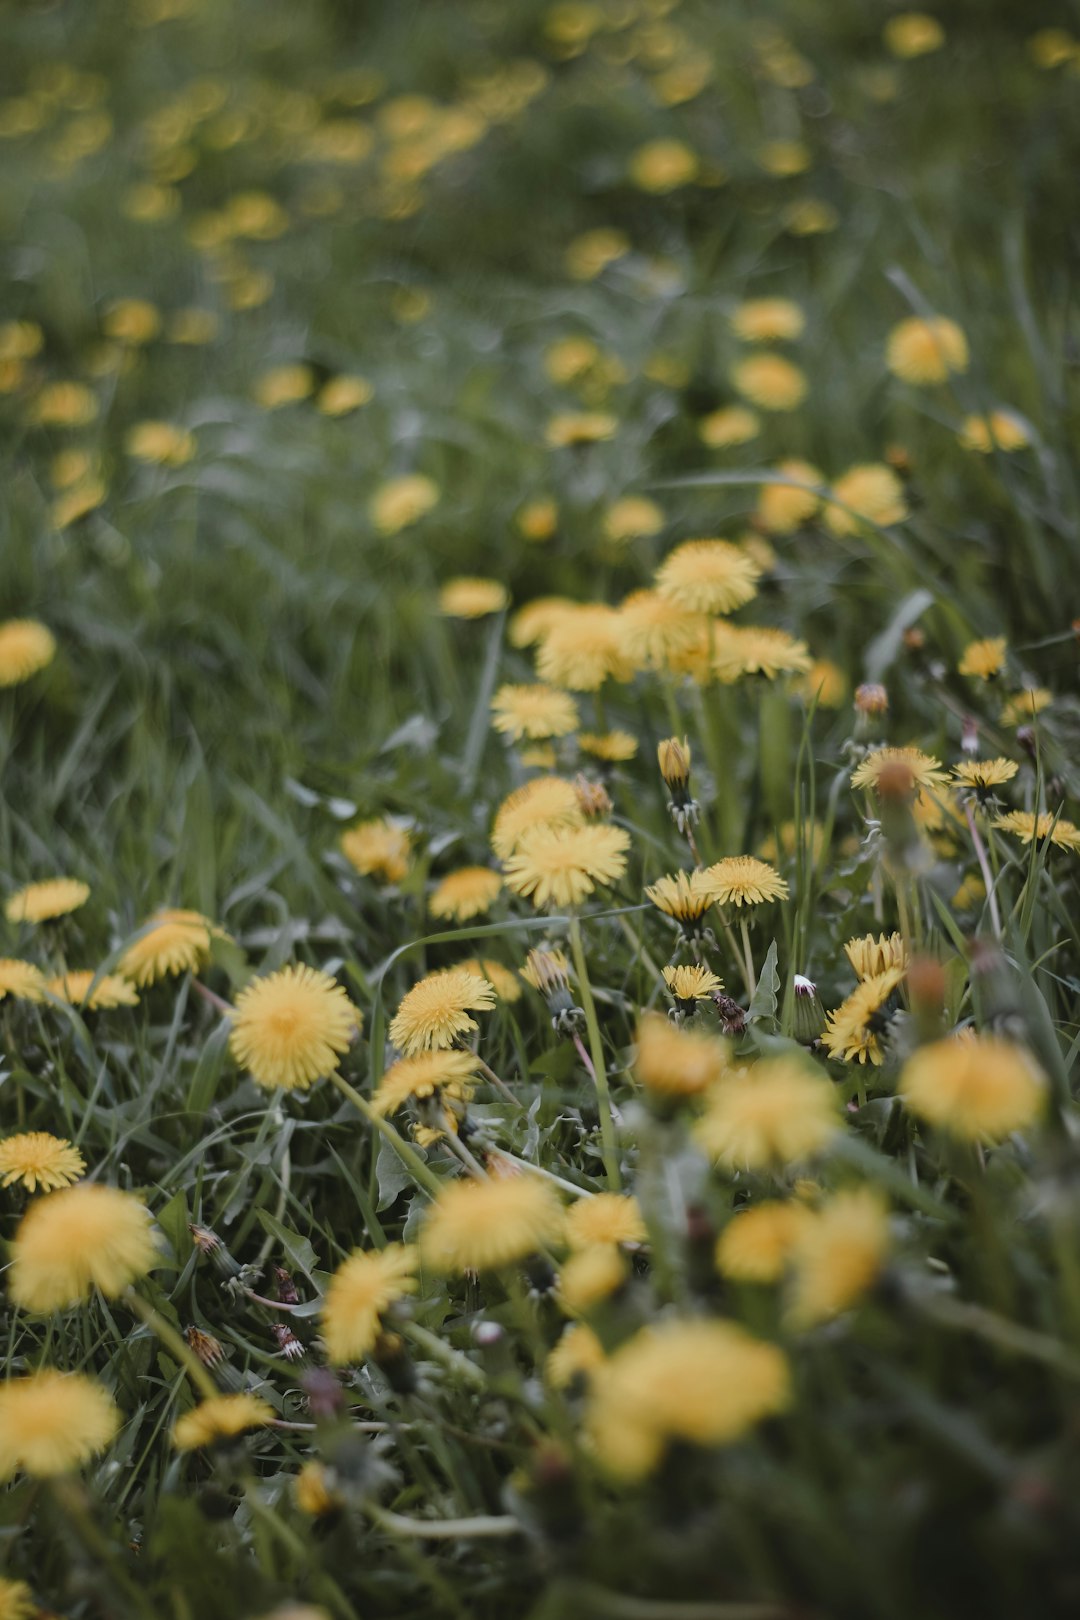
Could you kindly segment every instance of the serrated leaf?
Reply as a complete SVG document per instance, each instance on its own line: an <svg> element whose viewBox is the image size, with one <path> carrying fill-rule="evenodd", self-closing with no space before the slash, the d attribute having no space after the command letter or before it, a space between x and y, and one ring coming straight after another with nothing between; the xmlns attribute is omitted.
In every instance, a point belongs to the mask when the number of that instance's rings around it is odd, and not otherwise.
<svg viewBox="0 0 1080 1620"><path fill-rule="evenodd" d="M257 1216L265 1231L277 1241L293 1267L312 1281L317 1261L314 1249L308 1240L283 1224L265 1210L257 1210Z"/></svg>
<svg viewBox="0 0 1080 1620"><path fill-rule="evenodd" d="M777 966L777 944L775 939L771 944L761 968L756 989L750 1003L747 1016L748 1022L766 1023L776 1027L780 982Z"/></svg>
<svg viewBox="0 0 1080 1620"><path fill-rule="evenodd" d="M390 1144L383 1140L380 1144L376 1164L376 1177L378 1189L378 1208L380 1212L393 1204L403 1191L412 1185L412 1178L398 1154Z"/></svg>

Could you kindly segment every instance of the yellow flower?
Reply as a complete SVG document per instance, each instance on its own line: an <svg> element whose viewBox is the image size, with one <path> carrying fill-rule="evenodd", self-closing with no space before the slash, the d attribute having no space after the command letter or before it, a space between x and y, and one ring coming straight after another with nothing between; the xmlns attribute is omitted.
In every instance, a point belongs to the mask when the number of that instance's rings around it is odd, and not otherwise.
<svg viewBox="0 0 1080 1620"><path fill-rule="evenodd" d="M733 1281L765 1284L778 1281L785 1271L793 1248L810 1214L803 1204L791 1202L766 1201L734 1216L723 1229L716 1243L715 1260L718 1272Z"/></svg>
<svg viewBox="0 0 1080 1620"><path fill-rule="evenodd" d="M758 160L766 172L778 178L790 177L803 172L810 166L811 156L805 145L798 140L775 140L765 144L759 151Z"/></svg>
<svg viewBox="0 0 1080 1620"><path fill-rule="evenodd" d="M631 733L620 730L615 730L605 733L579 733L577 740L579 749L606 763L615 763L628 761L636 756L638 749L638 739Z"/></svg>
<svg viewBox="0 0 1080 1620"><path fill-rule="evenodd" d="M1001 723L1017 727L1030 724L1037 715L1051 705L1054 697L1049 690L1041 688L1028 688L1010 698L1003 706L1001 714Z"/></svg>
<svg viewBox="0 0 1080 1620"><path fill-rule="evenodd" d="M630 243L624 232L608 227L597 227L580 235L572 240L566 249L565 260L568 274L575 280L594 280L610 265L626 255L630 250Z"/></svg>
<svg viewBox="0 0 1080 1620"><path fill-rule="evenodd" d="M719 679L729 685L744 676L758 674L767 679L775 679L781 674L801 674L809 670L811 659L806 644L778 628L750 626L724 626L724 634L716 638L713 665Z"/></svg>
<svg viewBox="0 0 1080 1620"><path fill-rule="evenodd" d="M310 366L301 363L278 366L265 371L257 378L252 391L255 402L265 409L272 410L304 400L313 392L315 385L315 375Z"/></svg>
<svg viewBox="0 0 1080 1620"><path fill-rule="evenodd" d="M715 994L723 990L723 983L715 973L701 964L664 966L662 973L666 985L678 1007L688 1011L696 1000L708 1000Z"/></svg>
<svg viewBox="0 0 1080 1620"><path fill-rule="evenodd" d="M436 506L440 497L439 488L433 480L421 474L410 474L393 479L383 484L376 492L370 504L370 515L375 528L384 535L393 535L416 523Z"/></svg>
<svg viewBox="0 0 1080 1620"><path fill-rule="evenodd" d="M910 782L910 791L919 792L943 788L947 785L947 775L936 758L925 754L915 747L880 747L869 752L851 775L851 786L856 789L868 788L877 791L883 780L892 785L899 779L901 772Z"/></svg>
<svg viewBox="0 0 1080 1620"><path fill-rule="evenodd" d="M658 1465L669 1442L680 1441L705 1447L736 1442L761 1419L782 1412L790 1402L790 1380L786 1358L775 1346L759 1341L734 1324L717 1320L670 1322L642 1329L592 1372L586 1430L601 1464L613 1474L632 1481L648 1474Z"/></svg>
<svg viewBox="0 0 1080 1620"><path fill-rule="evenodd" d="M731 318L731 324L736 337L745 342L764 343L782 340L794 340L801 336L805 328L805 315L798 305L784 298L772 297L747 301L738 306Z"/></svg>
<svg viewBox="0 0 1080 1620"><path fill-rule="evenodd" d="M361 1359L371 1351L381 1331L381 1317L396 1300L415 1291L417 1285L414 1275L418 1258L416 1251L408 1246L392 1243L381 1250L369 1251L355 1250L336 1271L327 1286L322 1309L322 1332L329 1360L337 1366Z"/></svg>
<svg viewBox="0 0 1080 1620"><path fill-rule="evenodd" d="M0 1480L8 1480L20 1470L35 1478L47 1478L70 1472L106 1449L119 1427L120 1415L110 1395L99 1383L82 1375L45 1369L26 1376L6 1379L0 1386Z"/></svg>
<svg viewBox="0 0 1080 1620"><path fill-rule="evenodd" d="M45 979L40 969L30 963L17 959L0 959L0 1001L9 996L18 999L40 1002L43 998L45 990Z"/></svg>
<svg viewBox="0 0 1080 1620"><path fill-rule="evenodd" d="M46 626L35 620L27 619L14 619L0 623L0 687L11 687L27 680L51 663L56 653L56 641Z"/></svg>
<svg viewBox="0 0 1080 1620"><path fill-rule="evenodd" d="M704 870L700 879L702 887L708 889L715 903L721 905L752 906L787 897L789 892L787 884L772 867L752 856L743 855L725 858Z"/></svg>
<svg viewBox="0 0 1080 1620"><path fill-rule="evenodd" d="M969 874L960 883L951 899L952 907L959 912L974 910L980 906L986 897L986 887L981 877L976 874Z"/></svg>
<svg viewBox="0 0 1080 1620"><path fill-rule="evenodd" d="M346 1052L361 1026L361 1015L331 976L305 965L289 965L264 977L252 980L236 998L229 1044L234 1061L246 1068L261 1086L286 1090L303 1089L336 1071L339 1057Z"/></svg>
<svg viewBox="0 0 1080 1620"><path fill-rule="evenodd" d="M784 412L795 410L807 396L808 384L805 373L790 361L778 355L770 353L752 356L736 365L731 374L731 381L737 391L761 410Z"/></svg>
<svg viewBox="0 0 1080 1620"><path fill-rule="evenodd" d="M892 17L885 23L884 38L886 45L893 55L906 59L913 58L938 50L945 42L944 30L936 18L921 12L903 12Z"/></svg>
<svg viewBox="0 0 1080 1620"><path fill-rule="evenodd" d="M831 204L815 198L807 198L791 203L781 216L786 229L796 236L807 236L826 233L836 229L839 223L839 214Z"/></svg>
<svg viewBox="0 0 1080 1620"><path fill-rule="evenodd" d="M136 938L119 959L119 972L141 988L166 977L199 970L209 958L214 938L227 937L209 919L194 911L163 907L142 925Z"/></svg>
<svg viewBox="0 0 1080 1620"><path fill-rule="evenodd" d="M814 491L825 483L824 475L814 466L801 460L791 459L780 463L771 469L774 475L785 483L762 484L755 513L756 522L768 533L778 535L790 534L807 522L817 511L822 497Z"/></svg>
<svg viewBox="0 0 1080 1620"><path fill-rule="evenodd" d="M1044 1078L1026 1051L1008 1041L979 1035L972 1039L946 1039L918 1049L904 1066L898 1091L910 1109L924 1120L966 1140L996 1142L1035 1123L1045 1108L1047 1088Z"/></svg>
<svg viewBox="0 0 1080 1620"><path fill-rule="evenodd" d="M45 987L49 994L73 1006L94 1010L138 1005L139 998L135 988L122 976L110 974L100 974L90 969L72 971L48 980Z"/></svg>
<svg viewBox="0 0 1080 1620"><path fill-rule="evenodd" d="M1038 30L1028 41L1028 48L1033 61L1042 69L1052 69L1075 61L1080 55L1080 45L1069 32L1063 29L1050 27Z"/></svg>
<svg viewBox="0 0 1080 1620"><path fill-rule="evenodd" d="M477 1059L469 1052L442 1049L434 1051L420 1051L396 1061L386 1070L372 1099L372 1107L380 1116L389 1117L414 1098L428 1098L437 1094L459 1101L469 1100L478 1071Z"/></svg>
<svg viewBox="0 0 1080 1620"><path fill-rule="evenodd" d="M172 1431L172 1443L178 1451L190 1451L209 1446L218 1440L232 1438L250 1429L263 1426L275 1419L277 1414L266 1401L250 1393L233 1393L205 1399L178 1419Z"/></svg>
<svg viewBox="0 0 1080 1620"><path fill-rule="evenodd" d="M1014 413L1004 410L994 410L988 416L970 415L965 417L959 437L962 447L987 456L995 450L1010 452L1027 447L1031 442L1031 436L1026 426Z"/></svg>
<svg viewBox="0 0 1080 1620"><path fill-rule="evenodd" d="M622 681L631 679L635 666L627 656L622 641L622 623L618 609L598 603L568 606L549 626L541 638L536 661L537 672L542 680L577 691L596 691L609 677Z"/></svg>
<svg viewBox="0 0 1080 1620"><path fill-rule="evenodd" d="M81 1153L68 1141L45 1132L31 1132L12 1136L0 1141L0 1185L6 1188L18 1183L31 1194L37 1191L50 1192L67 1186L76 1181L85 1173L86 1165Z"/></svg>
<svg viewBox="0 0 1080 1620"><path fill-rule="evenodd" d="M316 400L317 407L322 414L333 417L343 416L369 403L375 392L373 385L363 377L343 374L328 379L320 390Z"/></svg>
<svg viewBox="0 0 1080 1620"><path fill-rule="evenodd" d="M730 1049L724 1041L707 1034L679 1029L661 1013L649 1012L640 1017L635 1038L634 1075L646 1091L658 1097L677 1099L696 1096L710 1089L722 1078L729 1060Z"/></svg>
<svg viewBox="0 0 1080 1620"><path fill-rule="evenodd" d="M618 634L622 650L628 663L636 669L662 669L698 640L702 627L702 617L655 590L642 589L632 593L620 604Z"/></svg>
<svg viewBox="0 0 1080 1620"><path fill-rule="evenodd" d="M408 1056L425 1050L450 1048L461 1038L480 1027L468 1012L491 1010L495 997L493 988L484 978L461 968L450 968L433 973L418 982L403 998L389 1028L390 1040Z"/></svg>
<svg viewBox="0 0 1080 1620"><path fill-rule="evenodd" d="M582 825L584 818L577 793L572 783L560 777L539 777L506 797L496 814L491 836L492 849L499 858L505 860L515 851L520 841L525 835L538 828L573 827Z"/></svg>
<svg viewBox="0 0 1080 1620"><path fill-rule="evenodd" d="M708 1108L696 1126L697 1137L707 1154L730 1170L763 1169L804 1159L821 1151L832 1139L840 1125L833 1085L820 1069L801 1058L784 1056L759 1060L747 1068L726 1076L711 1096Z"/></svg>
<svg viewBox="0 0 1080 1620"><path fill-rule="evenodd" d="M590 1245L570 1254L562 1264L557 1278L557 1294L560 1307L568 1315L575 1316L584 1314L619 1290L627 1280L629 1268L621 1250L613 1244L601 1243Z"/></svg>
<svg viewBox="0 0 1080 1620"><path fill-rule="evenodd" d="M115 341L136 346L141 346L156 337L161 327L160 313L153 304L146 300L133 298L115 301L106 311L103 322L105 336Z"/></svg>
<svg viewBox="0 0 1080 1620"><path fill-rule="evenodd" d="M561 413L551 418L545 431L545 443L552 448L566 448L609 440L614 437L618 427L617 417L605 412L579 412L575 413Z"/></svg>
<svg viewBox="0 0 1080 1620"><path fill-rule="evenodd" d="M698 422L698 436L707 447L714 449L730 448L749 442L760 432L761 422L756 413L744 406L733 405L721 408L706 415Z"/></svg>
<svg viewBox="0 0 1080 1620"><path fill-rule="evenodd" d="M647 1234L639 1205L633 1196L611 1193L599 1193L594 1196L580 1198L567 1210L565 1226L566 1243L573 1250L581 1250L597 1244L638 1244L647 1240Z"/></svg>
<svg viewBox="0 0 1080 1620"><path fill-rule="evenodd" d="M446 875L438 883L429 900L429 909L432 916L441 919L451 919L462 922L486 913L502 889L502 879L499 873L487 867L472 866L459 869Z"/></svg>
<svg viewBox="0 0 1080 1620"><path fill-rule="evenodd" d="M44 344L44 332L35 322L18 320L0 323L0 360L5 361L30 359L40 352Z"/></svg>
<svg viewBox="0 0 1080 1620"><path fill-rule="evenodd" d="M879 1195L869 1188L837 1193L804 1223L792 1252L793 1278L790 1315L797 1326L808 1326L831 1319L850 1308L874 1282L884 1261L889 1243L888 1213Z"/></svg>
<svg viewBox="0 0 1080 1620"><path fill-rule="evenodd" d="M311 1460L303 1465L293 1481L293 1493L296 1504L300 1511L314 1518L334 1513L344 1506L344 1499L332 1484L333 1476L324 1464Z"/></svg>
<svg viewBox="0 0 1080 1620"><path fill-rule="evenodd" d="M40 1612L29 1585L23 1581L0 1579L0 1620L33 1620Z"/></svg>
<svg viewBox="0 0 1080 1620"><path fill-rule="evenodd" d="M840 708L847 694L847 681L841 669L829 659L814 660L807 672L795 684L795 690L799 692L807 703L816 701L819 708Z"/></svg>
<svg viewBox="0 0 1080 1620"><path fill-rule="evenodd" d="M508 623L508 639L511 645L519 649L534 645L543 639L551 628L569 612L576 610L579 604L566 597L549 596L535 599L516 611Z"/></svg>
<svg viewBox="0 0 1080 1620"><path fill-rule="evenodd" d="M989 760L964 760L954 767L953 778L957 786L970 791L980 798L992 796L994 790L1013 779L1018 773L1018 763L1001 757Z"/></svg>
<svg viewBox="0 0 1080 1620"><path fill-rule="evenodd" d="M496 1269L520 1261L549 1244L558 1242L562 1232L564 1210L549 1183L530 1173L478 1181L463 1179L448 1183L430 1207L419 1239L423 1261L441 1273Z"/></svg>
<svg viewBox="0 0 1080 1620"><path fill-rule="evenodd" d="M829 1015L823 1039L830 1056L839 1060L880 1065L884 1062L883 1037L887 1029L890 1016L886 1009L888 1001L904 978L904 968L897 965L862 981L851 995Z"/></svg>
<svg viewBox="0 0 1080 1620"><path fill-rule="evenodd" d="M516 525L523 538L532 543L542 543L551 539L556 530L558 522L558 507L552 499L539 499L527 503L517 514Z"/></svg>
<svg viewBox="0 0 1080 1620"><path fill-rule="evenodd" d="M1046 812L1036 815L1029 811L1012 811L995 818L995 826L1021 839L1026 846L1034 840L1040 845L1049 837L1052 846L1069 849L1074 852L1080 851L1080 831L1075 824L1063 817L1055 818L1052 813Z"/></svg>
<svg viewBox="0 0 1080 1620"><path fill-rule="evenodd" d="M379 877L390 884L400 882L408 872L412 841L408 830L385 818L376 818L355 824L343 833L340 840L340 847L347 860L360 875Z"/></svg>
<svg viewBox="0 0 1080 1620"><path fill-rule="evenodd" d="M177 310L168 322L167 337L170 342L188 346L197 346L212 342L217 333L218 323L216 315L210 310L192 306Z"/></svg>
<svg viewBox="0 0 1080 1620"><path fill-rule="evenodd" d="M41 922L68 914L82 906L90 896L89 886L77 879L56 878L28 885L9 897L5 904L5 916L9 922Z"/></svg>
<svg viewBox="0 0 1080 1620"><path fill-rule="evenodd" d="M172 467L182 466L194 457L196 450L196 439L190 431L164 421L142 421L129 430L125 440L125 449L134 459Z"/></svg>
<svg viewBox="0 0 1080 1620"><path fill-rule="evenodd" d="M682 142L674 139L659 139L640 146L632 155L628 170L631 181L638 189L654 194L664 194L694 182L699 175L699 160L695 153Z"/></svg>
<svg viewBox="0 0 1080 1620"><path fill-rule="evenodd" d="M903 521L909 515L901 482L893 470L885 464L872 463L853 467L834 483L831 492L835 500L826 504L824 514L825 522L834 534L842 536L857 532L861 519L880 527Z"/></svg>
<svg viewBox="0 0 1080 1620"><path fill-rule="evenodd" d="M605 534L614 544L621 544L636 538L656 535L664 526L665 520L663 511L653 500L642 496L624 496L610 506L604 516L603 525Z"/></svg>
<svg viewBox="0 0 1080 1620"><path fill-rule="evenodd" d="M30 420L40 425L66 427L85 426L94 420L98 413L97 399L91 390L83 384L69 381L59 381L47 385L41 389L30 412Z"/></svg>
<svg viewBox="0 0 1080 1620"><path fill-rule="evenodd" d="M969 355L966 337L960 327L946 317L934 316L928 319L909 317L895 326L888 335L886 355L889 370L901 380L916 385L943 383L953 373L963 373L967 368Z"/></svg>
<svg viewBox="0 0 1080 1620"><path fill-rule="evenodd" d="M901 933L895 932L888 936L883 933L876 937L871 934L849 940L843 948L859 982L872 979L892 969L907 969L908 953Z"/></svg>
<svg viewBox="0 0 1080 1620"><path fill-rule="evenodd" d="M464 970L485 978L491 983L498 1000L510 1003L518 1001L522 994L521 984L516 974L496 960L470 958L457 965Z"/></svg>
<svg viewBox="0 0 1080 1620"><path fill-rule="evenodd" d="M71 487L52 504L50 511L53 524L58 529L62 530L103 504L107 493L105 483L96 475L84 479Z"/></svg>
<svg viewBox="0 0 1080 1620"><path fill-rule="evenodd" d="M545 1367L546 1379L554 1389L561 1390L568 1388L579 1378L585 1379L603 1364L605 1358L602 1344L592 1329L580 1322L569 1326L547 1357Z"/></svg>
<svg viewBox="0 0 1080 1620"><path fill-rule="evenodd" d="M509 603L509 594L505 586L498 581L480 577L458 577L446 583L439 592L439 611L443 616L471 620L501 612Z"/></svg>
<svg viewBox="0 0 1080 1620"><path fill-rule="evenodd" d="M1005 637L995 637L973 642L966 647L958 666L959 674L988 680L998 675L1005 666L1007 651L1007 643Z"/></svg>
<svg viewBox="0 0 1080 1620"><path fill-rule="evenodd" d="M576 701L570 694L551 686L537 683L530 685L503 685L496 693L491 704L494 728L514 741L562 736L571 733L579 723L579 713Z"/></svg>
<svg viewBox="0 0 1080 1620"><path fill-rule="evenodd" d="M542 827L525 834L518 843L516 850L505 862L506 884L513 892L530 898L538 909L549 905L564 908L579 904L594 891L597 884L612 884L625 874L630 837L624 829L603 825L564 828Z"/></svg>
<svg viewBox="0 0 1080 1620"><path fill-rule="evenodd" d="M546 945L537 949L531 949L520 971L524 981L540 994L547 995L568 989L571 973L570 963L564 952L556 947Z"/></svg>
<svg viewBox="0 0 1080 1620"><path fill-rule="evenodd" d="M115 1188L96 1183L80 1183L35 1200L24 1215L13 1240L9 1283L11 1296L16 1306L42 1315L87 1301L95 1287L108 1298L118 1297L136 1279L147 1273L159 1260L150 1213L136 1197Z"/></svg>
<svg viewBox="0 0 1080 1620"><path fill-rule="evenodd" d="M701 920L714 901L713 891L703 870L696 870L690 873L681 871L673 875L665 875L645 889L646 896L659 910L683 924L693 926Z"/></svg>
<svg viewBox="0 0 1080 1620"><path fill-rule="evenodd" d="M600 350L592 340L577 335L561 339L549 346L544 357L544 370L550 379L560 384L568 384L580 378L592 368L600 358Z"/></svg>
<svg viewBox="0 0 1080 1620"><path fill-rule="evenodd" d="M728 614L754 597L760 572L751 558L737 546L722 540L703 539L683 542L666 557L656 574L657 591L683 608L703 613Z"/></svg>

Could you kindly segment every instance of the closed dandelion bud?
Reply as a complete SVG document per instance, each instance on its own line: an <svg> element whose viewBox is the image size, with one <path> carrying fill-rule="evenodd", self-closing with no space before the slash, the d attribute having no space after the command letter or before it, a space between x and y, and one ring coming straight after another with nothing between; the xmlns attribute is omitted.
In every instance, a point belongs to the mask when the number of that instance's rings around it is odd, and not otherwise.
<svg viewBox="0 0 1080 1620"><path fill-rule="evenodd" d="M825 1024L825 1013L817 993L817 986L807 977L798 973L794 977L794 993L792 1033L795 1040L806 1046L812 1046L821 1035Z"/></svg>
<svg viewBox="0 0 1080 1620"><path fill-rule="evenodd" d="M961 750L969 756L977 755L979 748L979 739L978 724L974 716L965 716L962 723Z"/></svg>
<svg viewBox="0 0 1080 1620"><path fill-rule="evenodd" d="M305 1355L305 1347L287 1323L272 1323L271 1331L277 1343L279 1352L287 1361L294 1362L302 1360Z"/></svg>
<svg viewBox="0 0 1080 1620"><path fill-rule="evenodd" d="M278 1300L281 1304L295 1305L300 1303L298 1292L288 1270L280 1266L274 1265L272 1269Z"/></svg>
<svg viewBox="0 0 1080 1620"><path fill-rule="evenodd" d="M1037 752L1034 728L1029 726L1020 726L1015 733L1017 743L1025 752L1034 763L1037 759Z"/></svg>
<svg viewBox="0 0 1080 1620"><path fill-rule="evenodd" d="M570 1035L584 1024L584 1013L574 1002L569 990L569 963L564 953L557 948L541 949L530 950L520 976L533 988L543 995L547 1004L553 1027L559 1034Z"/></svg>
<svg viewBox="0 0 1080 1620"><path fill-rule="evenodd" d="M214 1367L224 1359L224 1350L219 1340L192 1325L184 1329L184 1338L189 1348L201 1363L208 1368Z"/></svg>
<svg viewBox="0 0 1080 1620"><path fill-rule="evenodd" d="M864 683L857 687L854 696L854 705L859 715L879 715L887 712L889 705L887 689L879 683Z"/></svg>
<svg viewBox="0 0 1080 1620"><path fill-rule="evenodd" d="M681 834L695 824L700 814L700 807L692 798L689 790L691 751L688 740L673 737L661 741L657 750L660 772L670 794L670 815Z"/></svg>
<svg viewBox="0 0 1080 1620"><path fill-rule="evenodd" d="M912 1012L920 1041L933 1041L944 1033L943 1024L946 990L946 977L943 965L937 958L927 955L911 957L907 970L907 982Z"/></svg>
<svg viewBox="0 0 1080 1620"><path fill-rule="evenodd" d="M613 808L612 800L603 784L591 781L580 772L575 778L573 784L582 813L588 818L599 817L610 814Z"/></svg>
<svg viewBox="0 0 1080 1620"><path fill-rule="evenodd" d="M212 1229L196 1224L189 1224L189 1230L194 1246L199 1254L210 1259L215 1269L223 1278L231 1280L240 1276L241 1267L230 1254L220 1237Z"/></svg>

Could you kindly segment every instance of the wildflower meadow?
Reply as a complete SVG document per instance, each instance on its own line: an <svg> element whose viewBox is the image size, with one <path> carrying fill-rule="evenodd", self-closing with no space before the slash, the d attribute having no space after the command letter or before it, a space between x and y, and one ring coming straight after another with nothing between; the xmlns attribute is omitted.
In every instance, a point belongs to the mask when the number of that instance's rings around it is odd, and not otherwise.
<svg viewBox="0 0 1080 1620"><path fill-rule="evenodd" d="M931 12L870 0L20 0L0 18L0 1620L1052 1620L1080 1612L1080 499L1075 177L1080 156L1080 18L1067 0L934 0Z"/></svg>

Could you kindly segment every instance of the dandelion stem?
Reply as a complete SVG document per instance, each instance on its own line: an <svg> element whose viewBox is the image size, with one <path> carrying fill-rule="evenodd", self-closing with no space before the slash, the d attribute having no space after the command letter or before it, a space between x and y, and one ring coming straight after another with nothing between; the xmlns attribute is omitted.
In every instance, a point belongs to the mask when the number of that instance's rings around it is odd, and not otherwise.
<svg viewBox="0 0 1080 1620"><path fill-rule="evenodd" d="M500 1147L491 1149L490 1154L504 1159L552 1182L578 1198L589 1198L596 1195L589 1189L582 1187L541 1166L519 1157Z"/></svg>
<svg viewBox="0 0 1080 1620"><path fill-rule="evenodd" d="M492 1538L523 1534L521 1523L513 1516L476 1516L453 1519L422 1520L405 1516L378 1507L369 1501L364 1506L367 1513L380 1527L396 1534L425 1539Z"/></svg>
<svg viewBox="0 0 1080 1620"><path fill-rule="evenodd" d="M198 996L224 1016L232 1016L233 1009L230 1004L211 990L196 977L192 975L191 982L192 986Z"/></svg>
<svg viewBox="0 0 1080 1620"><path fill-rule="evenodd" d="M756 990L756 976L746 917L743 914L740 918L740 931L744 955L746 986L748 994L752 1000Z"/></svg>
<svg viewBox="0 0 1080 1620"><path fill-rule="evenodd" d="M507 1084L478 1054L473 1053L477 1066L489 1081L516 1109L523 1110L524 1105Z"/></svg>
<svg viewBox="0 0 1080 1620"><path fill-rule="evenodd" d="M414 1182L431 1196L436 1198L441 1190L440 1182L410 1145L405 1141L391 1124L375 1111L369 1101L365 1098L336 1071L329 1077L331 1082L392 1147L408 1170Z"/></svg>
<svg viewBox="0 0 1080 1620"><path fill-rule="evenodd" d="M978 830L972 808L969 803L965 808L965 814L974 850L980 869L988 899L992 925L995 937L1000 941L1002 937L1002 925L995 887L995 881L991 873L986 850Z"/></svg>
<svg viewBox="0 0 1080 1620"><path fill-rule="evenodd" d="M487 1387L487 1377L483 1370L464 1354L446 1343L435 1334L414 1321L405 1321L401 1328L402 1333L427 1352L434 1359L442 1362L448 1369L461 1376L476 1388Z"/></svg>
<svg viewBox="0 0 1080 1620"><path fill-rule="evenodd" d="M612 1190L621 1190L621 1185L614 1117L604 1061L602 1043L583 945L579 920L576 916L571 919L569 934L580 996L585 1017L592 1060L590 1067L597 1096L600 1120L601 1146L608 1184Z"/></svg>
<svg viewBox="0 0 1080 1620"><path fill-rule="evenodd" d="M187 1344L180 1332L158 1312L154 1306L133 1288L129 1286L124 1295L125 1302L134 1315L155 1334L176 1360L186 1371L204 1398L209 1399L215 1398L219 1392L212 1378Z"/></svg>

